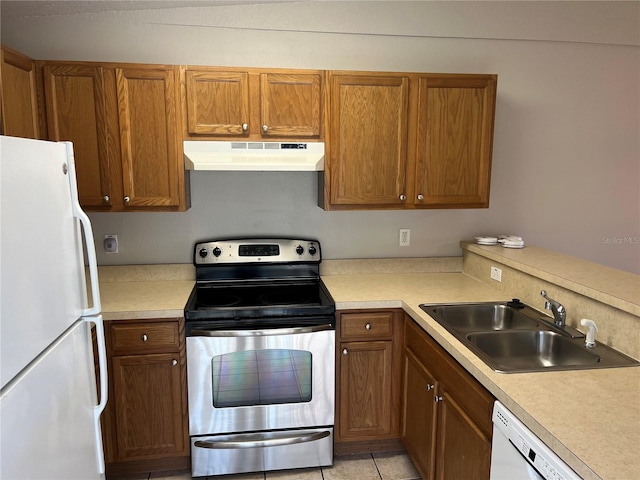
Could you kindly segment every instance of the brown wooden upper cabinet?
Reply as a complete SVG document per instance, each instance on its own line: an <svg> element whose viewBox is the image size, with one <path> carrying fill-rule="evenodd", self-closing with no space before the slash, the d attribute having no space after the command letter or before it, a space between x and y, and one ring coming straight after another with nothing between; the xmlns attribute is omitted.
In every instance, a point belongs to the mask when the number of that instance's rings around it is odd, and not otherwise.
<svg viewBox="0 0 640 480"><path fill-rule="evenodd" d="M329 149L325 162L324 189L321 193L320 206L326 209L399 209L432 208L488 208L497 75L395 73L387 72L329 72Z"/></svg>
<svg viewBox="0 0 640 480"><path fill-rule="evenodd" d="M107 136L103 68L95 65L67 64L47 64L43 68L48 131L48 139L56 141L69 141L73 142L79 198L83 207L100 207L112 205L112 197L111 172L107 147Z"/></svg>
<svg viewBox="0 0 640 480"><path fill-rule="evenodd" d="M260 73L261 108L261 122L260 129L264 137L319 137L321 132L322 105L321 96L322 75L318 73L301 74L291 73Z"/></svg>
<svg viewBox="0 0 640 480"><path fill-rule="evenodd" d="M37 139L42 137L43 128L38 109L38 91L36 77L36 63L33 59L2 45L1 50L0 91L0 111L1 115L0 132L4 135Z"/></svg>
<svg viewBox="0 0 640 480"><path fill-rule="evenodd" d="M123 199L125 208L138 208L157 207L175 209L180 209L184 195L184 167L182 155L182 146L179 136L178 68L172 67L133 66L124 68L116 68L117 98L122 165Z"/></svg>
<svg viewBox="0 0 640 480"><path fill-rule="evenodd" d="M179 68L174 66L127 64L106 64L75 62L43 62L43 71L49 139L59 141L73 141L80 201L84 209L96 211L184 211L190 206L184 168L180 130L181 114L179 107Z"/></svg>
<svg viewBox="0 0 640 480"><path fill-rule="evenodd" d="M409 114L409 77L401 75L354 74L333 74L330 79L330 145L329 150L330 206L356 207L379 206L402 207L406 194L406 180L408 140L407 133Z"/></svg>
<svg viewBox="0 0 640 480"><path fill-rule="evenodd" d="M185 138L203 138L257 140L320 139L323 131L323 72L303 70L273 70L194 67L186 67L184 72L185 90L183 101L186 120Z"/></svg>
<svg viewBox="0 0 640 480"><path fill-rule="evenodd" d="M459 207L488 207L495 104L496 98L496 77L488 75L468 76L429 76L418 78L418 112L416 142L416 170L413 202L418 206Z"/></svg>

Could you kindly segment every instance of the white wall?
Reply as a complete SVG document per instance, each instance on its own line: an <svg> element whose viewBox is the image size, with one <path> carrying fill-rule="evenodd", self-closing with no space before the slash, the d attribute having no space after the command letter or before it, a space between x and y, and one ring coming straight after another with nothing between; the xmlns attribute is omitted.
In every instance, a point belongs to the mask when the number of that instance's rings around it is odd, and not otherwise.
<svg viewBox="0 0 640 480"><path fill-rule="evenodd" d="M490 207L484 210L439 210L411 212L326 212L318 208L315 173L192 173L192 209L186 213L91 214L98 240L105 234L118 234L121 254L98 256L102 264L190 262L193 243L198 239L237 235L291 235L316 237L322 242L325 258L460 255L458 241L480 234L520 234L530 243L640 274L640 2L301 2L98 13L19 18L2 16L1 42L38 59L55 59L155 63L407 71L489 73L499 74ZM411 247L397 247L398 228L411 228Z"/></svg>

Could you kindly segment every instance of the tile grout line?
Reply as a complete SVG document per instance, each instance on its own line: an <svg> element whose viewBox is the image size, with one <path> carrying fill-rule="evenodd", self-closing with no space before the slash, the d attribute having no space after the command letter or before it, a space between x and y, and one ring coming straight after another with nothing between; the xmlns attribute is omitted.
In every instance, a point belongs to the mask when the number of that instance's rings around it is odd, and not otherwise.
<svg viewBox="0 0 640 480"><path fill-rule="evenodd" d="M372 452L370 455L372 459L380 480L383 480L383 478L378 466L375 458Z"/></svg>

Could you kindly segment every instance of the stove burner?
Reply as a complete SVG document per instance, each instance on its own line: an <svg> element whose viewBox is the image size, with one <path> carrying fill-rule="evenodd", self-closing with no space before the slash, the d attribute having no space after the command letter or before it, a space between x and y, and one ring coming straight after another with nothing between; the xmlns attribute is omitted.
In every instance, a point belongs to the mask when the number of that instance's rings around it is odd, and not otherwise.
<svg viewBox="0 0 640 480"><path fill-rule="evenodd" d="M264 305L294 305L307 304L313 302L313 297L310 295L303 295L301 291L297 296L294 292L283 291L281 292L276 292L266 293L259 296L260 303Z"/></svg>
<svg viewBox="0 0 640 480"><path fill-rule="evenodd" d="M205 299L200 298L198 301L198 304L203 307L211 308L218 307L229 307L237 305L242 301L241 297L236 295L226 294L219 294L217 295L207 295Z"/></svg>

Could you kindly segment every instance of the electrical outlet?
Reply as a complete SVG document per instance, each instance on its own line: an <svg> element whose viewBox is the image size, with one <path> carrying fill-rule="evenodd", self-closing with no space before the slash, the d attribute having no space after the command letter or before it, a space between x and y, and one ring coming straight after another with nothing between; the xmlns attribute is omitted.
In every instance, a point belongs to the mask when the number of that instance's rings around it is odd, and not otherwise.
<svg viewBox="0 0 640 480"><path fill-rule="evenodd" d="M496 281L501 282L502 275L502 271L500 268L494 267L492 266L490 270L490 278Z"/></svg>
<svg viewBox="0 0 640 480"><path fill-rule="evenodd" d="M400 229L399 232L399 246L410 246L410 229Z"/></svg>
<svg viewBox="0 0 640 480"><path fill-rule="evenodd" d="M109 254L118 254L118 240L117 235L105 235L104 238L103 244L105 252Z"/></svg>

